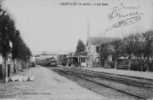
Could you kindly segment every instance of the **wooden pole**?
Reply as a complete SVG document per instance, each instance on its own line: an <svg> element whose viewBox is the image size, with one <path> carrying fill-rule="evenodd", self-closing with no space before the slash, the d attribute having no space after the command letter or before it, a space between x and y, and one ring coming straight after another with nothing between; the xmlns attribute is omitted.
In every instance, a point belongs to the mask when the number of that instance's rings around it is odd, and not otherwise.
<svg viewBox="0 0 153 100"><path fill-rule="evenodd" d="M90 23L88 17L87 20L87 67L89 67L90 60L89 55L89 44L90 32Z"/></svg>

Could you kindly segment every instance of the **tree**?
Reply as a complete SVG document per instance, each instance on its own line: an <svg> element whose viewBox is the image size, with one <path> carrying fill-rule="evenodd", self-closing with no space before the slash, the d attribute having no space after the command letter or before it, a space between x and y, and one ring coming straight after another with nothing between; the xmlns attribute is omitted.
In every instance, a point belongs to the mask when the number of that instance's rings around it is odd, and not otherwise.
<svg viewBox="0 0 153 100"><path fill-rule="evenodd" d="M123 47L124 52L128 55L129 63L129 69L131 69L132 60L132 56L136 56L135 55L138 51L138 47L139 49L137 42L138 44L137 35L133 34L132 35L128 35L130 36L124 38L123 40L124 48Z"/></svg>
<svg viewBox="0 0 153 100"><path fill-rule="evenodd" d="M2 56L4 60L4 66L6 70L4 71L6 71L5 75L6 77L7 71L6 61L7 59L9 54L12 54L13 55L13 59L18 58L24 61L27 61L30 57L31 53L29 48L27 46L22 39L19 34L19 30L18 32L17 29L16 29L14 21L8 13L2 8L1 3L0 5L0 53Z"/></svg>
<svg viewBox="0 0 153 100"><path fill-rule="evenodd" d="M150 66L149 67L150 59L149 58L151 58L153 54L153 31L147 31L147 32L143 34L145 42L144 43L144 57L146 57L147 58L146 62L147 70L151 69L149 68Z"/></svg>
<svg viewBox="0 0 153 100"><path fill-rule="evenodd" d="M145 47L144 52L144 56L146 57L150 57L153 53L153 31L147 31L147 32L143 34L145 40L145 44L144 44L145 46L144 49Z"/></svg>
<svg viewBox="0 0 153 100"><path fill-rule="evenodd" d="M20 59L26 61L31 58L29 57L32 55L30 50L24 42L20 35L19 29L18 31L17 29L15 38L13 42L13 47L12 51L13 59Z"/></svg>
<svg viewBox="0 0 153 100"><path fill-rule="evenodd" d="M12 58L14 62L14 72L16 72L16 69L15 62L19 60L23 62L23 65L21 65L25 67L28 65L26 65L29 61L30 57L32 54L30 50L24 42L20 35L20 34L19 30L16 30L16 34L14 38L12 52Z"/></svg>
<svg viewBox="0 0 153 100"><path fill-rule="evenodd" d="M9 22L11 22L9 16L6 14L7 13L1 10L0 11L2 12L0 16L0 35L1 37L0 38L1 42L0 40L1 44L0 51L3 57L5 58L10 51L10 47L9 42L11 42L10 37L9 31L10 32L11 31L10 28L10 24L13 24Z"/></svg>
<svg viewBox="0 0 153 100"><path fill-rule="evenodd" d="M81 54L79 53L85 52L85 47L86 49L85 45L82 40L79 40L76 48L76 52L74 53L79 54Z"/></svg>
<svg viewBox="0 0 153 100"><path fill-rule="evenodd" d="M14 35L15 30L15 26L14 22L8 13L3 9L2 8L1 4L0 6L0 52L4 60L4 61L3 65L5 69L5 74L4 72L5 77L5 81L7 81L7 76L8 74L9 76L8 71L9 70L6 64L7 58L8 60L8 55L10 54L12 49L12 45L11 45L13 41L12 42L13 38L12 38Z"/></svg>
<svg viewBox="0 0 153 100"><path fill-rule="evenodd" d="M114 48L113 59L114 63L114 67L117 68L118 60L117 62L118 58L119 57L121 56L124 55L124 51L123 50L124 46L122 42L124 41L120 39L117 40L113 41L112 40L111 44Z"/></svg>
<svg viewBox="0 0 153 100"><path fill-rule="evenodd" d="M13 57L14 58L18 58L24 60L26 60L31 55L31 51L30 50L24 42L21 36L20 37L20 33L19 30L16 29L14 21L6 11L2 9L1 5L0 7L0 15L1 13L0 18L0 52L4 58L5 57L6 57L8 53L12 53ZM12 47L10 47L10 42L12 43Z"/></svg>

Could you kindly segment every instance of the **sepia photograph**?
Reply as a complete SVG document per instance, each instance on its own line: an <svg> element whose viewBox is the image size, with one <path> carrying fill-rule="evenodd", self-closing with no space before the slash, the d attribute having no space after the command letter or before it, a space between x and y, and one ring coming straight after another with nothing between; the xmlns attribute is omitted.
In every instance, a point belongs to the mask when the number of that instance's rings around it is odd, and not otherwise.
<svg viewBox="0 0 153 100"><path fill-rule="evenodd" d="M153 100L153 0L0 0L0 100Z"/></svg>

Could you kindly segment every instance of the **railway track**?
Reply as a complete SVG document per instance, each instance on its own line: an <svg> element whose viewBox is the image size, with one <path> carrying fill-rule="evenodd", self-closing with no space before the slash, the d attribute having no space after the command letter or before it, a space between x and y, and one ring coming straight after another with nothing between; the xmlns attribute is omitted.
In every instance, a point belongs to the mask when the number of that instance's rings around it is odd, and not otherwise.
<svg viewBox="0 0 153 100"><path fill-rule="evenodd" d="M113 79L115 78L110 76L105 75L104 74L102 78L101 75L103 74L97 75L97 73L92 72L84 70L83 71L81 70L76 70L78 71L71 69L54 69L55 72L56 70L56 72L64 75L68 75L70 76L79 78L85 80L89 82L91 82L100 86L106 87L117 91L133 97L141 100L147 100L145 99L149 98L150 94L151 95L153 94L151 93L148 95L146 95L142 93L137 93L132 91L131 93L131 91L116 87L114 85L109 85L113 80L113 84L114 84L114 82L118 84L119 83L120 85L120 83L124 84L129 85L129 84L133 86L139 86L137 87L144 86L141 88L148 88L150 85L151 84L147 85L142 85L141 83L141 85L137 82L138 83L134 83L132 84L126 81L125 82L125 78L123 81L123 76L120 80L118 76L117 79ZM131 77L132 82L134 81ZM105 81L107 82L104 82Z"/></svg>
<svg viewBox="0 0 153 100"><path fill-rule="evenodd" d="M75 69L71 71L75 71L78 70L77 73L79 70L80 73L86 75L90 77L96 77L104 79L111 80L121 83L122 83L133 86L139 87L143 88L141 87L146 88L153 88L153 80L149 79L145 79L136 77L132 77L120 75L107 73L103 72L98 72L87 70L83 70L82 70Z"/></svg>

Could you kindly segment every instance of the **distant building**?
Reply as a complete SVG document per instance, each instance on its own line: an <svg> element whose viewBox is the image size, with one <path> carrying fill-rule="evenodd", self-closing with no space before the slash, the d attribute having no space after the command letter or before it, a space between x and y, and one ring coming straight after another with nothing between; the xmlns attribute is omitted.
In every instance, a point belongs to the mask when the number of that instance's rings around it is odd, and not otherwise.
<svg viewBox="0 0 153 100"><path fill-rule="evenodd" d="M100 60L100 56L97 51L97 50L100 46L101 44L113 41L114 40L116 40L114 38L100 37L90 37L89 39L88 37L87 44L87 50L86 48L87 52L87 63L88 67L91 67L100 66L101 61Z"/></svg>

